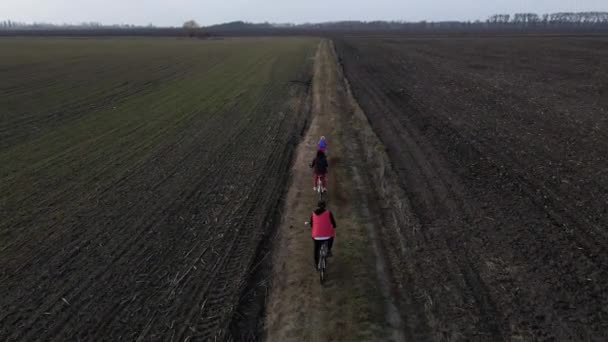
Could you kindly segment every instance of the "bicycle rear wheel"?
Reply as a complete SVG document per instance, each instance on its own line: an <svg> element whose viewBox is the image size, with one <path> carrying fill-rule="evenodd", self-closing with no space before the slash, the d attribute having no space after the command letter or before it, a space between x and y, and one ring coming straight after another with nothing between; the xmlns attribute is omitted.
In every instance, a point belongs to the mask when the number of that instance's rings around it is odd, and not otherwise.
<svg viewBox="0 0 608 342"><path fill-rule="evenodd" d="M326 267L326 261L324 257L320 262L319 274L320 280L320 284L324 284L325 279Z"/></svg>
<svg viewBox="0 0 608 342"><path fill-rule="evenodd" d="M320 178L318 178L317 183L316 189L318 198L319 201L323 200L322 182L321 182Z"/></svg>
<svg viewBox="0 0 608 342"><path fill-rule="evenodd" d="M326 276L327 261L328 247L328 243L324 242L319 252L319 270L320 284L323 284L325 280Z"/></svg>

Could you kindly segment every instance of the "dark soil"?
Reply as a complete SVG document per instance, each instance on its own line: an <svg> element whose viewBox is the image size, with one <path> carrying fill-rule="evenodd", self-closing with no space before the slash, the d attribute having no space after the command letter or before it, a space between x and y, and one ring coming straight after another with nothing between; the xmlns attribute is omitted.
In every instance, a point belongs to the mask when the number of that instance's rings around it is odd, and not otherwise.
<svg viewBox="0 0 608 342"><path fill-rule="evenodd" d="M383 235L392 274L400 293L400 310L417 339L490 340L524 339L529 340L606 340L608 334L608 162L608 38L558 37L415 39L393 37L337 39L336 47L355 96L385 146L404 193L399 229L384 229Z"/></svg>
<svg viewBox="0 0 608 342"><path fill-rule="evenodd" d="M0 193L0 341L165 341L242 339L256 336L263 317L247 316L235 332L230 327L252 309L239 306L259 298L248 291L260 268L261 255L274 230L280 202L286 187L293 153L309 115L307 106L308 86L288 83L292 78L310 79L310 64L301 63L292 73L287 62L273 63L266 83L259 84L254 73L240 73L237 66L216 81L202 78L214 73L204 69L206 60L195 54L193 60L201 59L203 67L188 69L187 73L202 79L181 79L176 92L171 79L163 81L164 91L151 100L152 111L165 104L164 97L171 99L164 111L168 117L160 120L141 109L143 100L137 95L127 105L132 109L116 122L117 129L95 135L96 131L72 131L62 141L83 133L93 147L75 145L56 153L67 174L53 173L56 154L23 165L37 168L34 175L21 183L13 182L11 165L2 165ZM4 159L9 147L35 135L22 133L30 126L14 114L15 121L4 122L0 136L5 137L0 154ZM141 127L152 127L143 133L141 138L114 151L100 142L125 142ZM42 109L39 116L23 117L49 130L47 117ZM11 99L20 110L35 101L22 101L11 93ZM105 58L100 60L126 68L120 59ZM130 132L121 132L130 120L139 122ZM15 154L16 164L30 157L27 153ZM252 56L257 68L267 58ZM99 161L87 162L94 153L100 154ZM136 60L144 65L152 59L146 56ZM216 91L201 99L207 89L207 85ZM61 86L71 85L70 80L61 79ZM94 84L100 79L88 78L87 82ZM132 72L147 73L143 67ZM7 120L14 118L2 111ZM254 79L256 87L247 86Z"/></svg>

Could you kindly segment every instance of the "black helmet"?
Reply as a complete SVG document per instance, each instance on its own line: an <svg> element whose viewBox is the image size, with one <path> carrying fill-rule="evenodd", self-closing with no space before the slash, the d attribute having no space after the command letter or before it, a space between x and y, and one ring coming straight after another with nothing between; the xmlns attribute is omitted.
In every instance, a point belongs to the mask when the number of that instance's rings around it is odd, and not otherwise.
<svg viewBox="0 0 608 342"><path fill-rule="evenodd" d="M324 209L326 206L326 202L322 200L321 200L319 201L318 202L318 207Z"/></svg>

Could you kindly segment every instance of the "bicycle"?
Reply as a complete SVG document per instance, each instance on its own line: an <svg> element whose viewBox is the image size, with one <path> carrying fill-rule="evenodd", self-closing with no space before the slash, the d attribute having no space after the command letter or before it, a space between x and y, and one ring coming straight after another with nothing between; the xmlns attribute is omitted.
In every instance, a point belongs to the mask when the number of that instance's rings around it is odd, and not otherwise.
<svg viewBox="0 0 608 342"><path fill-rule="evenodd" d="M324 240L319 250L319 262L317 266L317 269L319 273L320 280L320 284L323 284L325 280L325 275L327 267L328 245L328 240Z"/></svg>
<svg viewBox="0 0 608 342"><path fill-rule="evenodd" d="M326 188L324 192L324 190L321 178L321 176L317 176L317 184L316 188L318 199L318 201L326 201L327 191Z"/></svg>

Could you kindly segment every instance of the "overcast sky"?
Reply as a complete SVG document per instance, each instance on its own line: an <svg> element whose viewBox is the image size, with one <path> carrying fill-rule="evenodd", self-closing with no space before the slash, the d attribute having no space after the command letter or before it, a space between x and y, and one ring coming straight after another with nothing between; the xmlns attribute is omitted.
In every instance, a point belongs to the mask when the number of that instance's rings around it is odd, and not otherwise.
<svg viewBox="0 0 608 342"><path fill-rule="evenodd" d="M203 25L210 25L228 21L241 20L253 22L292 22L297 23L342 20L467 20L484 19L494 13L512 13L524 11L540 13L562 11L608 10L608 0L453 0L310 0L64 0L0 0L0 20L8 19L16 21L31 22L76 23L87 21L101 22L105 24L133 24L144 25L150 23L160 26L179 26L187 19L194 19Z"/></svg>

